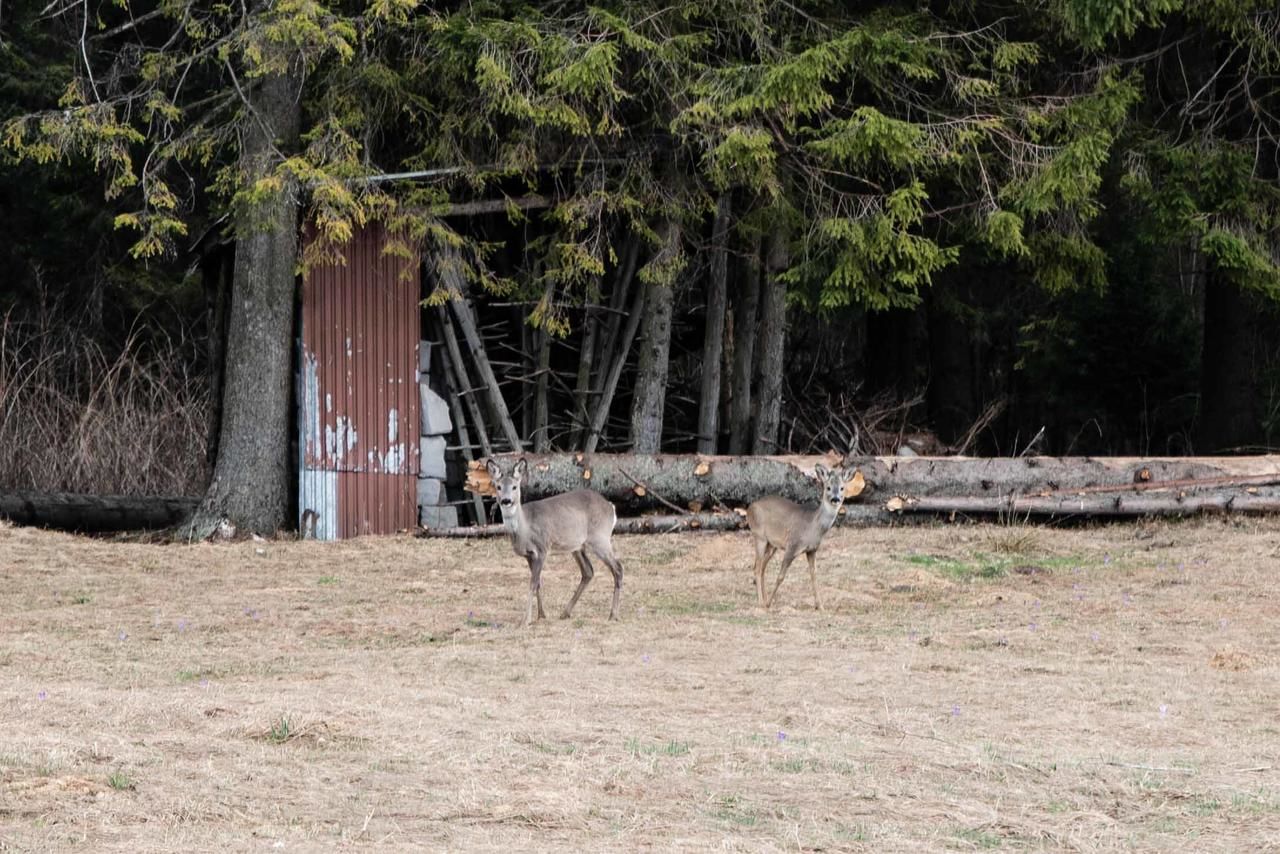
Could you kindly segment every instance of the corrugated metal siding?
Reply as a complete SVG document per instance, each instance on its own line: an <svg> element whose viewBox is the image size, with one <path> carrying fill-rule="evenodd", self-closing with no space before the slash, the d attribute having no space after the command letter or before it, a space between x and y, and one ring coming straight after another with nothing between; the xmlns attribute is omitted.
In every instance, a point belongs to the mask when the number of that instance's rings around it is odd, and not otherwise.
<svg viewBox="0 0 1280 854"><path fill-rule="evenodd" d="M416 480L419 469L419 419L418 368L420 279L418 262L383 255L385 232L376 223L360 231L346 248L346 265L313 266L303 277L299 395L300 456L299 525L304 536L332 539L402 530L416 526ZM314 239L311 228L303 239Z"/></svg>

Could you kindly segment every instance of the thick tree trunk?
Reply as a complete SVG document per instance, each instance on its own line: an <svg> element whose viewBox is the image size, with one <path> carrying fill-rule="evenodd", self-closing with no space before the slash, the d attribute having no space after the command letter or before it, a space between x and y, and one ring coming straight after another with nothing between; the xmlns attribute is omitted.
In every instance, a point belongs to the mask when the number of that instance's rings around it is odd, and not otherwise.
<svg viewBox="0 0 1280 854"><path fill-rule="evenodd" d="M757 337L757 319L761 273L759 259L761 247L757 238L746 260L742 283L735 301L733 320L733 363L731 383L729 453L737 455L746 453L750 446L752 427L752 382L755 363L755 345Z"/></svg>
<svg viewBox="0 0 1280 854"><path fill-rule="evenodd" d="M1227 458L1056 458L872 457L855 460L867 483L861 502L883 504L891 498L956 497L1007 500L1010 495L1090 500L1101 492L1153 495L1162 491L1175 495L1203 488L1261 489L1280 480L1280 456ZM588 486L616 503L622 511L635 512L664 506L659 497L681 506L743 506L766 494L777 494L799 502L815 502L819 491L813 474L816 463L832 466L839 461L837 456L719 457L698 455L556 454L529 457L529 473L522 487L526 501ZM489 476L481 465L469 468L467 488L490 495Z"/></svg>
<svg viewBox="0 0 1280 854"><path fill-rule="evenodd" d="M731 195L726 192L719 197L712 229L711 267L708 284L703 349L702 355L697 448L700 453L714 454L717 450L722 378L722 355L724 346L727 293L728 263L728 230L731 211Z"/></svg>
<svg viewBox="0 0 1280 854"><path fill-rule="evenodd" d="M227 306L232 286L232 257L230 253L216 248L208 252L202 263L208 321L207 368L210 399L206 456L208 464L212 465L216 462L221 421L223 384L225 372L225 356L227 333Z"/></svg>
<svg viewBox="0 0 1280 854"><path fill-rule="evenodd" d="M657 453L661 445L676 283L681 274L679 267L682 250L682 234L680 224L668 220L663 227L663 248L648 268L667 281L650 278L643 283L647 294L643 324L643 337L640 345L636 379L633 388L630 440L635 453Z"/></svg>
<svg viewBox="0 0 1280 854"><path fill-rule="evenodd" d="M1098 494L1075 497L1067 496L953 497L942 496L913 499L899 506L891 505L894 512L941 514L993 515L1011 518L1030 516L1057 518L1085 517L1100 518L1163 516L1179 517L1205 513L1221 513L1268 514L1280 512L1280 492L1268 489L1264 494L1244 492L1240 490L1223 489L1188 495L1120 495Z"/></svg>
<svg viewBox="0 0 1280 854"><path fill-rule="evenodd" d="M1197 447L1202 452L1223 452L1262 443L1262 433L1254 385L1255 373L1253 364L1254 322L1257 311L1246 294L1222 276L1210 273L1206 282L1204 312L1204 334L1200 390L1200 402Z"/></svg>
<svg viewBox="0 0 1280 854"><path fill-rule="evenodd" d="M298 188L288 185L238 218L221 429L213 478L205 498L191 520L189 534L197 539L207 537L225 517L241 532L273 533L284 525L290 499L290 401L293 327L298 249ZM297 146L301 117L301 72L296 70L287 75L265 77L248 93L254 117L244 123L240 163L245 185L273 173L279 151L289 152Z"/></svg>
<svg viewBox="0 0 1280 854"><path fill-rule="evenodd" d="M786 287L779 277L788 267L788 249L785 235L776 231L769 236L760 320L757 383L758 400L756 428L752 448L756 455L777 453L779 449L779 432L785 361Z"/></svg>

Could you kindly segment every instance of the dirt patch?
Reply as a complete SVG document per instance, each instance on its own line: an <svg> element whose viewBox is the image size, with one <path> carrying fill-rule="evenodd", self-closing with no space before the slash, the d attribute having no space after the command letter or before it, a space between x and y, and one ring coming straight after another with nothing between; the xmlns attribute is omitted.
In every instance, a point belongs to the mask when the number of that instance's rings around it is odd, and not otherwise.
<svg viewBox="0 0 1280 854"><path fill-rule="evenodd" d="M571 618L520 629L528 571L504 542L369 539L337 544L269 542L184 547L115 543L0 526L0 849L199 852L212 849L579 850L1276 850L1280 843L1280 675L1275 664L1280 628L1276 523L1214 521L1065 531L1009 525L835 530L817 560L825 612L814 611L807 566L793 565L772 613L756 608L748 533L620 537L616 548L627 570L621 623L608 624L609 577L598 574ZM579 576L568 556L552 556L544 573L548 613L558 614Z"/></svg>

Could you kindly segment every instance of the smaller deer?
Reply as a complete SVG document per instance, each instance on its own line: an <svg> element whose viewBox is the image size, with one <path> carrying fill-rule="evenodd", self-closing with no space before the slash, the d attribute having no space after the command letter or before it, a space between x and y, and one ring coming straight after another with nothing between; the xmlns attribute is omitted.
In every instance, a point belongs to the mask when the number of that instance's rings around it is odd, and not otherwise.
<svg viewBox="0 0 1280 854"><path fill-rule="evenodd" d="M832 527L844 499L846 485L857 472L843 463L832 470L820 464L814 468L823 488L821 501L816 509L805 507L779 496L767 496L752 503L747 510L747 520L754 540L756 555L754 570L757 591L761 607L770 608L793 560L802 552L806 556L817 610L823 609L816 579L816 554L827 531ZM767 599L764 593L765 568L778 549L783 549L782 562L773 591Z"/></svg>
<svg viewBox="0 0 1280 854"><path fill-rule="evenodd" d="M616 521L616 509L607 499L593 491L582 489L527 503L521 501L521 483L527 473L527 460L521 457L504 473L500 464L494 459L487 459L486 467L496 488L505 528L510 537L515 553L526 558L530 567L531 579L524 626L533 623L533 605L536 597L538 620L544 619L541 574L548 552L570 551L581 570L581 581L561 615L561 619L569 619L573 608L595 573L587 553L588 549L605 563L613 575L614 587L609 620L617 620L622 584L623 568L612 552L611 537Z"/></svg>

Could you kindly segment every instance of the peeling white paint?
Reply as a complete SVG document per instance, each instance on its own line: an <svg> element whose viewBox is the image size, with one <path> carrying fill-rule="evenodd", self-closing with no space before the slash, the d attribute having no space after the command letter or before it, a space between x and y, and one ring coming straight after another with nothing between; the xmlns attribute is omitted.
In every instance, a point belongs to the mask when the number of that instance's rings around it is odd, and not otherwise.
<svg viewBox="0 0 1280 854"><path fill-rule="evenodd" d="M387 473L393 473L398 474L404 472L407 459L407 451L404 443L400 443L391 447L386 454L383 460L383 471Z"/></svg>
<svg viewBox="0 0 1280 854"><path fill-rule="evenodd" d="M333 412L333 401L332 394L326 392L325 398L326 412Z"/></svg>
<svg viewBox="0 0 1280 854"><path fill-rule="evenodd" d="M339 416L334 427L325 426L325 448L327 456L338 461L343 460L347 454L356 444L358 440L358 434L350 419L344 416Z"/></svg>
<svg viewBox="0 0 1280 854"><path fill-rule="evenodd" d="M388 412L388 434L387 439L389 445L395 443L398 437L398 413L397 409L393 408Z"/></svg>
<svg viewBox="0 0 1280 854"><path fill-rule="evenodd" d="M300 404L304 426L304 438L305 446L303 450L304 460L307 453L314 456L319 454L322 447L321 443L320 416L318 401L318 363L314 353L304 351L302 362L302 399Z"/></svg>

